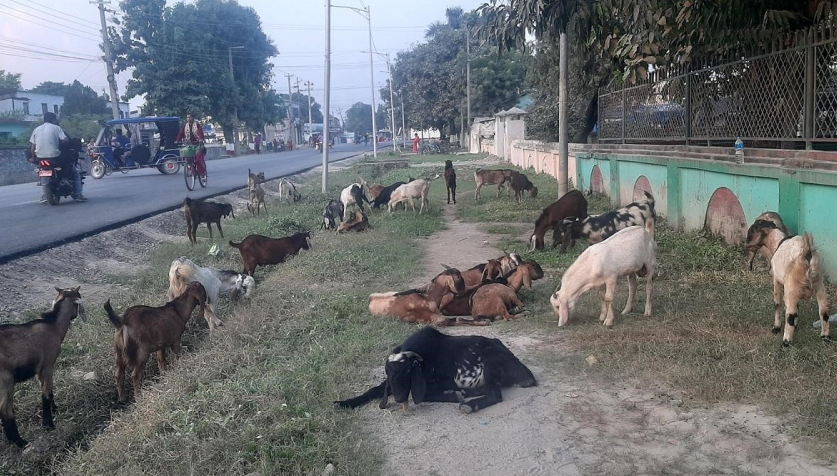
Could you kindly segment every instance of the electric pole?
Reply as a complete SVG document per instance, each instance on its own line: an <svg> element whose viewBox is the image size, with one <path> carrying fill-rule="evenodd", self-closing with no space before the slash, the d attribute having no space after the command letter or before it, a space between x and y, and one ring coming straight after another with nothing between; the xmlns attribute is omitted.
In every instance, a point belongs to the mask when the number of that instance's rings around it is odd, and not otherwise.
<svg viewBox="0 0 837 476"><path fill-rule="evenodd" d="M287 127L289 141L299 142L298 141L294 132L293 121L292 96L291 82L292 74L286 73L285 75L288 81L288 91L289 95L288 108L288 129Z"/></svg>
<svg viewBox="0 0 837 476"><path fill-rule="evenodd" d="M308 89L307 97L308 95L308 116L309 130L309 134L313 132L311 124L313 124L312 112L311 93L311 88L313 85L313 83L307 80L305 84Z"/></svg>
<svg viewBox="0 0 837 476"><path fill-rule="evenodd" d="M466 85L467 107L467 120L466 124L470 130L471 118L471 105L470 82L470 66L471 62L470 47L470 29L466 26Z"/></svg>
<svg viewBox="0 0 837 476"><path fill-rule="evenodd" d="M113 61L110 42L108 37L106 20L105 15L105 5L104 0L98 0L98 6L100 14L101 27L101 31L105 56L105 60L107 71L107 80L109 84L112 114L114 119L120 119L119 103L118 99L115 75L112 62Z"/></svg>
<svg viewBox="0 0 837 476"><path fill-rule="evenodd" d="M331 0L326 0L325 56L324 89L324 118L325 118L323 131L322 164L322 192L327 193L328 177L329 140L328 121L328 115L330 104L330 76L331 70L330 51L331 35L330 26Z"/></svg>
<svg viewBox="0 0 837 476"><path fill-rule="evenodd" d="M397 144L395 138L395 124L393 83L392 70L390 62L390 56L388 52L386 55L389 77L390 101L390 105L391 121L392 127L391 134L393 145L393 150L397 150Z"/></svg>
<svg viewBox="0 0 837 476"><path fill-rule="evenodd" d="M234 106L233 125L233 146L235 151L237 151L239 138L238 133L240 125L237 108L237 100ZM232 49L243 49L245 46L236 46L234 47L228 47L229 69L230 67L231 82L235 88L234 78L234 74L232 58Z"/></svg>
<svg viewBox="0 0 837 476"><path fill-rule="evenodd" d="M370 71L370 77L372 93L371 103L372 109L372 122L373 152L373 156L377 159L377 134L376 123L375 94L374 71L373 56L373 52L370 8L368 6L365 8L368 22L369 40Z"/></svg>
<svg viewBox="0 0 837 476"><path fill-rule="evenodd" d="M401 103L402 128L402 148L403 146L406 150L406 144L405 135L407 134L405 120L405 115L403 97L403 93L402 91L399 95Z"/></svg>

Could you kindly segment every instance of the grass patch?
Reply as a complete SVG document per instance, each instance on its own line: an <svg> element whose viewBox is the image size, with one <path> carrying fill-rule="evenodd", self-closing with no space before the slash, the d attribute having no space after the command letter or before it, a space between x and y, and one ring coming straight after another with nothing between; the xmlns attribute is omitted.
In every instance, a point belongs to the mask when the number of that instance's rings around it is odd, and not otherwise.
<svg viewBox="0 0 837 476"><path fill-rule="evenodd" d="M170 260L184 254L204 265L235 269L243 267L237 251L224 244L253 233L279 237L301 230L313 230L313 248L281 265L256 270L257 288L250 302L233 305L222 299L217 312L226 325L210 335L203 320L192 319L184 337L185 356L165 374L159 375L153 358L148 366L144 396L124 408L116 405L112 371L112 330L99 303L88 302L89 321L74 325L63 345L56 372L57 430L46 434L40 427L39 389L32 381L18 387L16 407L22 434L38 446L26 456L11 448L0 450L0 474L50 474L73 475L134 474L319 474L329 462L345 474L378 474L381 460L375 449L358 444L353 432L354 413L331 410L332 400L357 392L356 382L368 380L370 368L381 364L381 357L416 327L399 321L370 317L366 308L368 293L407 286L421 257L414 241L442 229L440 188L431 191L432 205L428 214L374 212L370 218L374 231L362 234L342 235L318 230L323 205L358 175L355 169L332 173L328 194L319 193L318 176L303 182L304 199L293 206L274 204L267 216L242 218L224 223L225 239L215 238L222 248L218 256L207 255L210 246L205 229L198 230L199 244L161 243L147 258L148 268L134 275L115 276L110 280L125 290L111 296L118 313L134 304L163 304ZM407 170L384 171L381 180L399 179ZM95 370L97 378L93 383L82 380L82 374Z"/></svg>

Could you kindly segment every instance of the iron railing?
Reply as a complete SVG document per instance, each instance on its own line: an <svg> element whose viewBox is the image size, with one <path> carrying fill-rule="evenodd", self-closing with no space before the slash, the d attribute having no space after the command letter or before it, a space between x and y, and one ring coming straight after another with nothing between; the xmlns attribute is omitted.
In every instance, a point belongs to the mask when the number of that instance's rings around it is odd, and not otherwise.
<svg viewBox="0 0 837 476"><path fill-rule="evenodd" d="M752 55L715 65L690 65L686 71L663 68L652 71L645 80L632 85L625 84L602 88L599 97L598 139L603 142L660 142L733 141L738 137L749 140L804 143L810 149L815 142L837 142L837 30L832 26L818 26L781 39L781 49L760 55Z"/></svg>

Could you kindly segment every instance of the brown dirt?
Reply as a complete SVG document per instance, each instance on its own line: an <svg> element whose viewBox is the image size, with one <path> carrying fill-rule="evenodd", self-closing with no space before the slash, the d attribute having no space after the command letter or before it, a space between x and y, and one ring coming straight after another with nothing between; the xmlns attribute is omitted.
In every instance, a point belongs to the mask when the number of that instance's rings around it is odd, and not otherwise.
<svg viewBox="0 0 837 476"><path fill-rule="evenodd" d="M394 406L386 412L371 404L362 410L363 432L374 437L385 458L384 474L417 475L469 475L494 476L518 474L550 475L741 474L833 475L837 468L818 461L783 431L780 421L753 406L728 404L718 405L683 403L684 396L651 382L634 381L606 382L563 373L561 358L572 348L557 329L554 335L537 335L532 331L521 331L521 324L512 321L479 328L452 328L444 331L453 334L476 334L499 338L530 367L540 382L537 388L503 390L504 402L471 415L460 414L454 404L426 403L413 407L405 414ZM439 263L465 268L501 254L491 245L492 237L475 225L456 221L450 205L444 209L449 227L426 241L425 275L417 278L415 284L424 284L441 269ZM554 275L535 284L550 287L554 285ZM380 379L384 369L377 368L374 381Z"/></svg>

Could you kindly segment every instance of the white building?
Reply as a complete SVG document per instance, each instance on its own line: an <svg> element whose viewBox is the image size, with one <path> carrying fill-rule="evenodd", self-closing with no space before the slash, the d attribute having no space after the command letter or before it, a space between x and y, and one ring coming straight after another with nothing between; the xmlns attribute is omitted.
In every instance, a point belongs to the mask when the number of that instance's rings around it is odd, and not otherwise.
<svg viewBox="0 0 837 476"><path fill-rule="evenodd" d="M31 92L23 90L16 91L7 91L0 93L0 115L5 114L20 114L24 116L24 121L31 122L40 121L45 112L52 112L56 114L60 114L60 109L64 101L64 96L51 95ZM131 117L129 104L125 102L119 102L120 118ZM108 101L106 106L111 107L111 103Z"/></svg>

